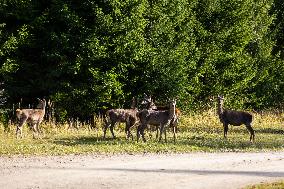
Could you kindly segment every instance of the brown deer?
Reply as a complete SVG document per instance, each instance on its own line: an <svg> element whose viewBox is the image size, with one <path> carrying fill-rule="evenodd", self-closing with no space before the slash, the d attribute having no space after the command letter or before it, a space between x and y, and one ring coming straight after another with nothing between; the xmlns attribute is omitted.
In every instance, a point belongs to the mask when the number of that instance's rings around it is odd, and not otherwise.
<svg viewBox="0 0 284 189"><path fill-rule="evenodd" d="M113 138L117 138L116 137L113 130L116 124L120 122L126 123L125 131L127 140L131 136L133 141L133 136L130 130L138 121L136 114L138 111L138 109L136 107L136 101L134 97L133 96L132 102L131 109L111 109L106 112L105 124L103 132L104 132L103 138L105 138L106 134L107 128L110 128L111 133Z"/></svg>
<svg viewBox="0 0 284 189"><path fill-rule="evenodd" d="M162 133L164 133L165 137L165 142L167 142L166 133L166 127L170 125L171 121L176 119L175 109L176 105L176 100L172 100L169 104L169 110L160 110L144 109L142 110L137 113L137 117L139 117L140 121L140 125L138 126L137 133L137 140L138 142L141 134L142 136L142 138L145 143L146 141L144 134L144 131L148 124L149 125L153 125L158 126L160 130L160 134L159 141L161 141L162 137ZM175 140L175 132L174 134L174 142Z"/></svg>
<svg viewBox="0 0 284 189"><path fill-rule="evenodd" d="M43 121L45 113L46 101L45 99L41 100L42 99L38 99L39 103L36 109L17 109L16 111L16 115L19 121L19 124L17 125L16 134L17 139L19 136L22 137L22 130L23 126L26 122L30 124L32 129L33 129L33 138L36 138L36 134L38 137L39 131L39 126L42 121Z"/></svg>
<svg viewBox="0 0 284 189"><path fill-rule="evenodd" d="M149 96L144 93L144 97L141 103L144 107L145 108L149 110L154 110L158 111L163 110L169 110L169 106L156 106L152 99L150 95ZM178 126L179 116L181 115L181 111L176 106L175 111L176 116L171 120L169 127L173 129L172 130L174 135L174 143L176 139L177 124ZM156 135L156 139L158 138L159 126L160 125L154 125L157 132Z"/></svg>
<svg viewBox="0 0 284 189"><path fill-rule="evenodd" d="M227 138L228 126L229 124L235 126L239 126L243 124L244 124L250 133L250 141L254 141L255 136L254 131L251 125L253 116L250 113L242 111L238 111L223 109L223 105L224 97L222 96L218 96L217 100L218 102L218 107L217 112L219 116L220 121L223 123L224 131L224 138Z"/></svg>

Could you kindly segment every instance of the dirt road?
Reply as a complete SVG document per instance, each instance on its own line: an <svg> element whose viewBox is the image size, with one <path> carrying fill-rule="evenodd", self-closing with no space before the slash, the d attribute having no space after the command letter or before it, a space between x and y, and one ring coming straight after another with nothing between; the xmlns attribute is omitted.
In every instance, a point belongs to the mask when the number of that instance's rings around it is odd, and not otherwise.
<svg viewBox="0 0 284 189"><path fill-rule="evenodd" d="M73 155L61 157L15 157L11 158L5 157L0 157L0 188L83 188L141 188L192 188L196 189L201 188L241 188L249 184L257 183L265 181L271 181L284 179L284 152L270 152L268 153L197 153L166 155L146 154L148 155L121 155L107 156L103 155L91 156L77 156Z"/></svg>

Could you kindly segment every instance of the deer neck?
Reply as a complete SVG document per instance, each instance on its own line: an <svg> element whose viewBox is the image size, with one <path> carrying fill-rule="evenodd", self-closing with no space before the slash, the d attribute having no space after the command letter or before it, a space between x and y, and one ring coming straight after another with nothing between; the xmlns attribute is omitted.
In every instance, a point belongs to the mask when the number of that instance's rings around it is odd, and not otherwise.
<svg viewBox="0 0 284 189"><path fill-rule="evenodd" d="M151 110L155 109L157 107L155 105L152 101L148 103L146 107L146 109Z"/></svg>
<svg viewBox="0 0 284 189"><path fill-rule="evenodd" d="M169 112L169 116L170 118L174 118L176 116L175 107L174 105L174 107L170 107Z"/></svg>
<svg viewBox="0 0 284 189"><path fill-rule="evenodd" d="M132 110L136 109L136 99L134 97L132 100L131 109L134 109Z"/></svg>
<svg viewBox="0 0 284 189"><path fill-rule="evenodd" d="M219 100L218 101L218 107L217 111L218 115L222 115L224 111L223 108L223 101Z"/></svg>
<svg viewBox="0 0 284 189"><path fill-rule="evenodd" d="M45 113L46 104L45 100L42 106L43 113L44 111Z"/></svg>

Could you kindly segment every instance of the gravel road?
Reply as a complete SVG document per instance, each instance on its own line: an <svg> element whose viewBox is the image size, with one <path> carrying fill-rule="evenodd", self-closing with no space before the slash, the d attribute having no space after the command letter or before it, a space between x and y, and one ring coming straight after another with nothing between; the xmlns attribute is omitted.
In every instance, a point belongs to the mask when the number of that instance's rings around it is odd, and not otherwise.
<svg viewBox="0 0 284 189"><path fill-rule="evenodd" d="M42 157L0 157L0 188L20 188L22 189L31 188L117 188L121 189L126 188L144 189L145 188L193 188L195 189L204 188L208 189L213 188L231 189L240 188L251 184L284 179L284 152L268 152L264 153L197 153L156 155L158 154L134 155L115 155L111 156L101 155L89 155L85 156L77 155Z"/></svg>

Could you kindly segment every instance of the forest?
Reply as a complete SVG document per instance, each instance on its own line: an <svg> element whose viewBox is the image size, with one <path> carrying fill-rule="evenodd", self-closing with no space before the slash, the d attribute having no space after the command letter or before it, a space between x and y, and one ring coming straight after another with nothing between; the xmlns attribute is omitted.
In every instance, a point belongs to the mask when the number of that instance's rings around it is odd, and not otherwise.
<svg viewBox="0 0 284 189"><path fill-rule="evenodd" d="M178 107L185 111L194 111L206 108L212 97L222 94L226 97L226 107L252 110L279 109L284 107L284 1L279 0L114 0L0 0L0 108L2 113L17 108L19 103L24 107L36 105L36 98L44 98L54 103L57 119L63 121L70 117L78 117L83 118L109 108L130 107L132 96L141 99L144 92L152 96L158 104L165 104L168 99L176 98Z"/></svg>

